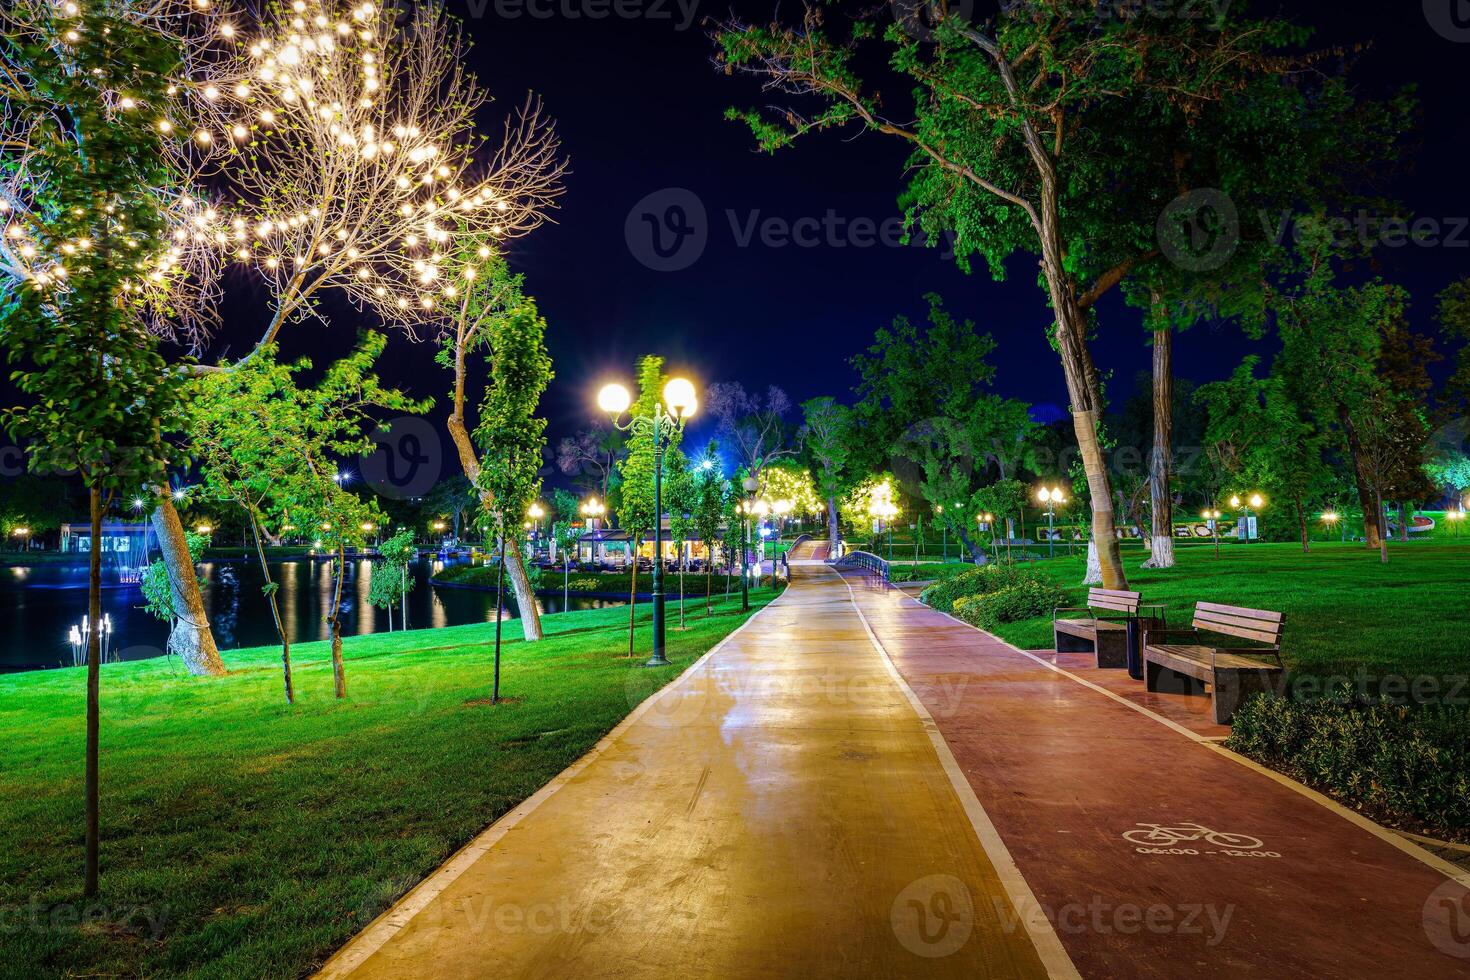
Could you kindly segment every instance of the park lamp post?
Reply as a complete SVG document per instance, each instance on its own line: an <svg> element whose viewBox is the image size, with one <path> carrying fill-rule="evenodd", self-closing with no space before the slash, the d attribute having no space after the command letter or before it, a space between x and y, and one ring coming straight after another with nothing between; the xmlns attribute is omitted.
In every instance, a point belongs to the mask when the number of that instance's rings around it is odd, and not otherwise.
<svg viewBox="0 0 1470 980"><path fill-rule="evenodd" d="M667 665L665 638L662 543L661 471L664 453L662 434L663 427L668 426L680 431L697 409L698 404L694 385L686 379L677 377L669 380L664 386L661 400L655 402L652 417L633 416L625 426L619 420L632 403L628 389L617 383L605 385L598 395L598 406L609 415L614 427L624 431L646 429L651 433L654 455L654 521L653 642L652 655L645 665L651 667Z"/></svg>
<svg viewBox="0 0 1470 980"><path fill-rule="evenodd" d="M747 493L747 499L737 504L736 511L741 514L741 556L742 612L749 612L749 534L750 516L754 511L755 496L759 488L759 480L751 474L742 480L742 489Z"/></svg>
<svg viewBox="0 0 1470 980"><path fill-rule="evenodd" d="M533 558L540 541L540 524L541 518L545 515L545 511L539 502L534 502L527 508L527 514L532 523L533 541Z"/></svg>
<svg viewBox="0 0 1470 980"><path fill-rule="evenodd" d="M580 512L587 519L588 528L593 534L592 553L591 557L595 567L598 558L597 553L598 527L599 520L606 511L606 506L595 497L591 497L580 505Z"/></svg>
<svg viewBox="0 0 1470 980"><path fill-rule="evenodd" d="M1230 498L1230 505L1232 509L1242 510L1245 516L1242 525L1242 532L1243 540L1248 544L1251 540L1251 530L1250 519L1264 507L1265 500L1260 493L1252 493L1247 500L1243 501L1240 496L1235 495Z"/></svg>
<svg viewBox="0 0 1470 980"><path fill-rule="evenodd" d="M1201 516L1207 523L1212 535L1215 553L1215 557L1219 558L1219 545L1218 522L1221 516L1221 512L1217 509L1207 508L1201 512Z"/></svg>
<svg viewBox="0 0 1470 980"><path fill-rule="evenodd" d="M1340 518L1337 512L1329 510L1322 513L1320 519L1327 529L1327 540L1330 541L1332 532Z"/></svg>
<svg viewBox="0 0 1470 980"><path fill-rule="evenodd" d="M31 532L28 526L18 526L12 530L12 535L20 539L20 550L27 550L28 546L28 540Z"/></svg>
<svg viewBox="0 0 1470 980"><path fill-rule="evenodd" d="M1446 519L1450 522L1453 536L1458 537L1458 526L1465 518L1465 512L1462 505L1461 509L1455 510L1447 511L1445 515Z"/></svg>
<svg viewBox="0 0 1470 980"><path fill-rule="evenodd" d="M1050 489L1044 486L1037 491L1038 500L1047 505L1049 557L1054 557L1055 553L1054 528L1054 507L1065 503L1065 498L1060 486Z"/></svg>

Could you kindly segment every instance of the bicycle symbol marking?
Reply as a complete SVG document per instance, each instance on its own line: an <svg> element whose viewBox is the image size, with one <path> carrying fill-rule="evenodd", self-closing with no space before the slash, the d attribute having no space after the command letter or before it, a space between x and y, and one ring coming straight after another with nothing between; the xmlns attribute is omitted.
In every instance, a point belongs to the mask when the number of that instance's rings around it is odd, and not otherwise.
<svg viewBox="0 0 1470 980"><path fill-rule="evenodd" d="M1140 853L1188 854L1199 855L1198 848L1180 847L1187 844L1202 843L1219 848L1228 856L1279 857L1279 853L1264 850L1264 841L1251 835L1218 831L1197 823L1188 823L1170 826L1154 823L1139 823L1135 828L1121 833L1124 839L1135 845Z"/></svg>

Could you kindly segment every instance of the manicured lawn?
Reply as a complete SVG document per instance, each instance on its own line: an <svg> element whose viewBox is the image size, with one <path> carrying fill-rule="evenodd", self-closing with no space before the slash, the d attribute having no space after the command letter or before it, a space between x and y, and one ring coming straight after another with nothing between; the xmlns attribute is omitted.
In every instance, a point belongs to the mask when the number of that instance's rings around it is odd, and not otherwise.
<svg viewBox="0 0 1470 980"><path fill-rule="evenodd" d="M511 702L489 706L492 626L486 624L347 639L345 646L348 699L334 700L326 643L294 646L298 702L283 704L277 649L230 651L228 678L190 679L165 659L109 665L102 668L102 890L97 901L81 902L84 671L69 669L0 676L0 963L0 975L294 976L309 970L489 823L524 799L585 752L636 705L743 621L737 602L721 602L709 619L700 607L689 611L689 631L669 631L671 667L650 671L634 666L647 655L649 607L639 606L638 660L624 660L626 607L545 616L549 637L539 644L518 643L519 624L507 621L501 690ZM763 605L773 594L762 589L751 600Z"/></svg>
<svg viewBox="0 0 1470 980"><path fill-rule="evenodd" d="M1392 544L1386 566L1360 545L1317 542L1306 556L1297 544L1225 544L1217 561L1207 544L1178 548L1178 566L1164 571L1138 568L1144 556L1141 548L1124 549L1130 588L1142 591L1146 602L1166 602L1170 626L1185 627L1195 600L1282 611L1287 616L1282 654L1289 668L1301 674L1325 676L1363 672L1369 677L1463 677L1470 673L1470 536ZM1048 615L1003 626L998 633L1011 642L1026 649L1050 649L1054 643ZM1085 598L1081 555L1034 563L1035 567L1068 588L1077 600Z"/></svg>

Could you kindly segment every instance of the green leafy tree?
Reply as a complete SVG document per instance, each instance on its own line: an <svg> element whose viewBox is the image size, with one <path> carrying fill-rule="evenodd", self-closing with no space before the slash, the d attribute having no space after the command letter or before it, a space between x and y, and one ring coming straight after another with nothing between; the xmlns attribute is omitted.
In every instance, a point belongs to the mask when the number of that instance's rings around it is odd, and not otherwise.
<svg viewBox="0 0 1470 980"><path fill-rule="evenodd" d="M493 276L483 298L496 312L484 319L484 342L490 373L472 439L481 456L475 481L485 508L485 519L498 541L500 555L497 590L497 609L503 592L503 577L511 569L524 636L528 641L541 635L534 585L521 563L517 541L523 514L540 493L542 453L545 445L545 420L536 415L540 400L553 376L551 361L545 346L545 322L532 299L521 292L519 276L503 280L496 295ZM501 617L497 614L493 703L499 700L501 652Z"/></svg>
<svg viewBox="0 0 1470 980"><path fill-rule="evenodd" d="M446 424L464 473L475 486L482 508L498 528L501 515L511 515L516 528L527 505L538 491L525 492L533 480L516 469L530 464L524 455L534 441L538 469L545 424L533 416L552 373L544 349L544 323L532 298L524 292L523 276L512 274L492 239L468 235L460 244L458 263L471 277L453 299L438 361L452 373L450 413ZM534 586L528 574L517 535L501 535L506 567L515 593L524 640L535 641L543 637ZM479 352L490 362L492 382L480 411L492 406L501 417L479 421L471 432L467 409L470 359ZM496 359L511 350L510 339L516 337L534 345L528 353L518 354L503 376L526 386L496 391ZM484 455L483 438L493 432L520 456L513 467ZM516 507L495 500L493 488L504 485L516 498ZM482 470L493 465L502 471L488 480L482 478Z"/></svg>
<svg viewBox="0 0 1470 980"><path fill-rule="evenodd" d="M1287 503L1292 509L1304 553L1310 550L1309 511L1327 476L1323 458L1323 439L1305 410L1292 399L1285 381L1279 377L1256 378L1257 357L1247 357L1229 379L1200 387L1197 397L1207 407L1209 419L1205 435L1207 449L1220 466L1224 476L1243 490L1262 490L1273 500Z"/></svg>
<svg viewBox="0 0 1470 980"><path fill-rule="evenodd" d="M853 426L851 409L832 398L826 396L808 400L801 405L804 420L800 435L804 449L811 462L818 492L825 503L830 555L835 556L839 553L841 537L838 501L848 488L853 476L853 469L850 465L856 431Z"/></svg>
<svg viewBox="0 0 1470 980"><path fill-rule="evenodd" d="M392 611L395 604L400 606L400 628L407 629L408 623L406 603L408 594L417 584L409 574L409 567L418 556L414 533L406 528L385 540L377 548L384 562L374 570L370 584L369 600L372 605L387 609L390 632L393 628Z"/></svg>
<svg viewBox="0 0 1470 980"><path fill-rule="evenodd" d="M688 503L690 524L705 547L706 593L706 614L712 613L711 597L715 542L720 541L727 524L734 525L729 512L732 496L730 483L721 472L716 442L712 439L701 456L690 469L692 485ZM725 552L727 559L734 552L726 545Z"/></svg>
<svg viewBox="0 0 1470 980"><path fill-rule="evenodd" d="M1112 490L1098 433L1103 391L1088 345L1098 301L1140 264L1157 259L1161 247L1151 220L1179 190L1160 198L1150 212L1145 195L1160 193L1159 154L1182 124L1216 102L1235 98L1259 76L1275 75L1288 85L1298 63L1281 55L1305 35L1282 20L1252 20L1232 8L1209 19L1170 17L1098 17L1091 5L1047 0L1004 6L990 19L974 23L956 8L934 7L933 29L919 32L885 22L887 9L863 8L833 27L845 12L835 6L808 6L801 23L758 26L732 18L715 35L726 71L754 74L766 88L813 104L728 113L748 124L763 149L776 150L807 134L853 125L898 141L909 149L908 219L932 243L945 235L963 267L979 254L995 278L1004 278L1006 260L1020 250L1036 255L1053 322L1047 332L1060 357L1087 482L1101 578L1110 589L1127 586L1113 529ZM893 100L893 91L913 93L909 101Z"/></svg>
<svg viewBox="0 0 1470 980"><path fill-rule="evenodd" d="M160 105L179 59L178 47L129 17L126 8L93 5L71 17L57 5L23 0L0 11L0 61L6 75L5 148L0 160L0 186L7 227L0 259L0 341L15 369L11 378L29 404L6 411L3 424L13 437L24 443L32 472L76 472L88 493L91 524L88 600L90 622L101 622L101 526L110 497L164 480L168 454L156 421L177 412L183 397L181 372L167 366L143 320L139 297L169 249L169 219L154 188L175 184L155 127L124 105L120 97ZM99 631L89 632L87 654L84 895L97 893L100 660Z"/></svg>

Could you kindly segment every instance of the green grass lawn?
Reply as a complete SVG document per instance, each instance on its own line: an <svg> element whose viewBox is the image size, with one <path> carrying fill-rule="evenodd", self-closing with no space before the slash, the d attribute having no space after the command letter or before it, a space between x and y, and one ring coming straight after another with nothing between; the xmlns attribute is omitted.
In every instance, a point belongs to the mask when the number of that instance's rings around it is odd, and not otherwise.
<svg viewBox="0 0 1470 980"><path fill-rule="evenodd" d="M742 622L737 600L718 604L713 617L691 608L688 631L669 631L671 667L651 671L636 667L649 651L649 607L639 607L638 661L625 660L627 608L611 608L544 616L549 637L539 644L510 641L503 652L502 694L512 701L490 707L493 626L481 624L347 639L345 645L348 699L335 701L326 643L294 646L297 705L284 705L277 649L229 651L227 679L190 679L164 659L102 667L101 896L81 901L84 670L68 669L0 676L0 967L0 975L253 977L298 975L312 968L468 840L583 754L637 704ZM773 593L760 589L751 600L764 605ZM520 636L517 622L507 622L506 639Z"/></svg>
<svg viewBox="0 0 1470 980"><path fill-rule="evenodd" d="M1470 672L1470 536L1391 544L1388 565L1358 544L1314 543L1310 554L1303 554L1299 544L1228 544L1217 559L1208 543L1177 548L1177 567L1165 570L1142 570L1143 550L1136 546L1123 550L1130 587L1143 593L1145 602L1166 602L1170 626L1186 627L1195 600L1280 611L1288 617L1282 645L1284 661L1295 673L1323 676L1364 672L1368 675L1463 677ZM1002 626L998 634L1024 649L1049 649L1054 645L1049 615ZM1083 558L1079 556L1036 562L1032 566L1068 588L1077 600L1084 599Z"/></svg>

